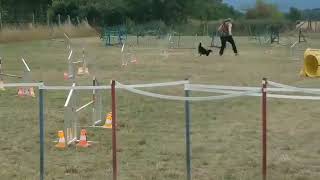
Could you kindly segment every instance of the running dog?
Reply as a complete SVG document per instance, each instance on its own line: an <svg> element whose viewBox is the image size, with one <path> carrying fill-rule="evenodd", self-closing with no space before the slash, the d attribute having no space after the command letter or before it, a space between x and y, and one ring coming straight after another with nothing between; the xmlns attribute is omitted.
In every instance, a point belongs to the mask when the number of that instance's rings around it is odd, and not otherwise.
<svg viewBox="0 0 320 180"><path fill-rule="evenodd" d="M209 54L213 51L209 49L210 50L208 50L201 46L203 45L200 43L199 42L198 51L198 52L200 56L204 55L209 56Z"/></svg>

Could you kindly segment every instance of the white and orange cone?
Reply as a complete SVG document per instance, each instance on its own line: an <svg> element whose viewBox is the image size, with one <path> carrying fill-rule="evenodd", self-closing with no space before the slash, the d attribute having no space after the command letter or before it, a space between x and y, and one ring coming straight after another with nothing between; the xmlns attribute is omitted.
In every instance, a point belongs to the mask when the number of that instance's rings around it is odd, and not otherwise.
<svg viewBox="0 0 320 180"><path fill-rule="evenodd" d="M55 147L62 149L66 148L66 144L65 140L64 133L61 129L59 132L58 130L58 135L59 139L57 145L56 143Z"/></svg>
<svg viewBox="0 0 320 180"><path fill-rule="evenodd" d="M106 120L104 126L103 124L103 128L112 129L112 112L109 112L106 117Z"/></svg>
<svg viewBox="0 0 320 180"><path fill-rule="evenodd" d="M64 72L64 80L68 80L69 78L68 73Z"/></svg>
<svg viewBox="0 0 320 180"><path fill-rule="evenodd" d="M19 88L18 91L18 96L22 97L26 94L25 93L23 88Z"/></svg>
<svg viewBox="0 0 320 180"><path fill-rule="evenodd" d="M5 88L3 86L4 83L3 80L0 79L0 90L5 90Z"/></svg>
<svg viewBox="0 0 320 180"><path fill-rule="evenodd" d="M131 63L137 64L137 58L134 56L132 56Z"/></svg>
<svg viewBox="0 0 320 180"><path fill-rule="evenodd" d="M86 148L90 146L90 145L87 140L87 131L84 129L82 129L80 135L80 139L79 143L75 146L79 147Z"/></svg>
<svg viewBox="0 0 320 180"><path fill-rule="evenodd" d="M34 97L35 97L35 93L33 87L30 87L29 90L29 96Z"/></svg>

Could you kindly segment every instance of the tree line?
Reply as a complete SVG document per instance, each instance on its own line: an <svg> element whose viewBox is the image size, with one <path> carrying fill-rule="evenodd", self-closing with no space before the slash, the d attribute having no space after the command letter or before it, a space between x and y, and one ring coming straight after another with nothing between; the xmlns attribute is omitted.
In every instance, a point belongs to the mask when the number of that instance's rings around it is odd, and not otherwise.
<svg viewBox="0 0 320 180"><path fill-rule="evenodd" d="M235 19L269 19L277 21L285 20L296 21L305 18L310 18L315 19L320 18L320 10L308 10L302 11L296 8L291 8L288 13L284 13L280 12L276 5L267 3L262 0L257 0L255 6L246 10L246 12L241 12L226 4L221 0L0 0L0 11L1 15L12 21L18 21L24 18L29 14L33 14L34 16L43 18L50 17L53 21L57 21L57 16L66 17L68 15L72 18L72 22L76 22L76 17L82 19L86 18L91 24L112 26L132 22L139 24L147 23L153 21L163 21L166 25L181 24L186 23L188 20L193 19L203 21L217 20L229 17Z"/></svg>

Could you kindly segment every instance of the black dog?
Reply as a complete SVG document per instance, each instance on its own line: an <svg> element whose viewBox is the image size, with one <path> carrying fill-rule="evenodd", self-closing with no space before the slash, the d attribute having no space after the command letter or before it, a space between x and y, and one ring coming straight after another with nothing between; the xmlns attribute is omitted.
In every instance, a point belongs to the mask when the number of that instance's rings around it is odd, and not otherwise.
<svg viewBox="0 0 320 180"><path fill-rule="evenodd" d="M198 52L200 56L204 55L209 56L209 54L213 51L209 49L210 50L208 50L201 46L203 45L200 43L199 42L198 51Z"/></svg>

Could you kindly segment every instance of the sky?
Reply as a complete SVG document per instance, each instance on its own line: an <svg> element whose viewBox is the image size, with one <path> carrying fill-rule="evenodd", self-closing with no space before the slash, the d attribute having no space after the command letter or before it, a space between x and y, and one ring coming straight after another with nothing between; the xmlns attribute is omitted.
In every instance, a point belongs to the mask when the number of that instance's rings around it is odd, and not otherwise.
<svg viewBox="0 0 320 180"><path fill-rule="evenodd" d="M295 7L299 9L307 9L320 8L320 0L265 0L268 2L276 3L281 11L288 11L290 7ZM243 10L254 5L256 1L257 0L225 0L223 1L233 6L237 9Z"/></svg>

